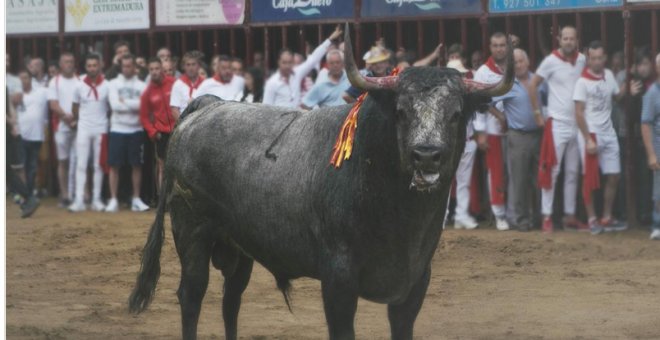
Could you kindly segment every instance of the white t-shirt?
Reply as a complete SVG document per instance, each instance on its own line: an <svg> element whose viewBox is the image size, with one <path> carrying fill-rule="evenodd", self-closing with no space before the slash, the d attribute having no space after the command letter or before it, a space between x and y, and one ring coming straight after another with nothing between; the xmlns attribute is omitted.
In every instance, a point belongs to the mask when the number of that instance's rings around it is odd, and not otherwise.
<svg viewBox="0 0 660 340"><path fill-rule="evenodd" d="M6 74L6 85L8 89L10 95L21 92L22 88L22 85L20 80L17 76L7 73Z"/></svg>
<svg viewBox="0 0 660 340"><path fill-rule="evenodd" d="M214 95L226 101L233 100L244 88L245 83L243 78L239 76L234 75L229 83L222 83L213 78L209 78L205 80L193 94L193 98L196 98L206 94Z"/></svg>
<svg viewBox="0 0 660 340"><path fill-rule="evenodd" d="M488 112L482 113L476 112L474 123L475 130L480 131L484 131L490 135L502 135L503 131L502 127L498 119L492 114ZM473 80L487 84L494 84L499 83L504 76L493 71L485 64L482 64L475 74ZM498 110L503 111L503 104L499 101L495 106Z"/></svg>
<svg viewBox="0 0 660 340"><path fill-rule="evenodd" d="M580 53L576 60L575 65L561 59L552 53L546 57L538 68L536 74L544 79L548 84L549 93L548 98L548 113L551 118L569 123L575 125L575 106L572 99L575 85L581 73L585 66L586 60L585 56Z"/></svg>
<svg viewBox="0 0 660 340"><path fill-rule="evenodd" d="M585 102L585 118L588 126L589 132L599 134L615 135L611 118L612 108L612 96L619 94L619 87L613 74L610 70L606 69L602 80L592 80L581 76L576 83L573 97L573 101Z"/></svg>
<svg viewBox="0 0 660 340"><path fill-rule="evenodd" d="M192 88L180 79L177 79L174 83L172 89L170 99L170 106L178 108L180 112L183 112L189 103L192 99L197 97L196 94L201 88L204 82L200 84L198 88L191 91L189 90ZM241 87L241 92L243 89Z"/></svg>
<svg viewBox="0 0 660 340"><path fill-rule="evenodd" d="M119 74L118 76L109 82L109 101L112 111L111 118L110 131L120 133L128 134L142 131L143 129L140 119L140 98L146 87L145 83L138 79L137 74L130 79L126 79L123 74Z"/></svg>
<svg viewBox="0 0 660 340"><path fill-rule="evenodd" d="M48 105L46 89L43 87L33 87L29 93L23 93L22 104L18 105L17 110L19 130L22 138L27 141L44 141L45 127L47 125L48 113Z"/></svg>
<svg viewBox="0 0 660 340"><path fill-rule="evenodd" d="M109 105L108 101L109 91L109 82L105 80L97 86L98 98L96 98L90 86L84 83L84 76L77 86L74 92L73 103L80 104L78 122L78 129L93 134L103 134L108 132L108 117Z"/></svg>
<svg viewBox="0 0 660 340"><path fill-rule="evenodd" d="M80 82L77 76L74 76L70 78L66 78L60 75L59 75L51 80L48 86L48 101L52 100L57 101L64 112L72 116L72 104L75 90ZM67 132L71 130L67 124L60 122L57 127L58 131Z"/></svg>

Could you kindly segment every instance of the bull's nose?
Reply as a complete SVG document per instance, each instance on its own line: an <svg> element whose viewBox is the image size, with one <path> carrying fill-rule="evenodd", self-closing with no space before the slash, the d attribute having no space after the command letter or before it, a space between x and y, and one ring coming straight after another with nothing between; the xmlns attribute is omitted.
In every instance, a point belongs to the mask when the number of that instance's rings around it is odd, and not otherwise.
<svg viewBox="0 0 660 340"><path fill-rule="evenodd" d="M445 150L441 147L422 145L423 146L418 146L413 149L412 154L413 163L417 169L432 170L436 170L440 167L441 162L445 155Z"/></svg>

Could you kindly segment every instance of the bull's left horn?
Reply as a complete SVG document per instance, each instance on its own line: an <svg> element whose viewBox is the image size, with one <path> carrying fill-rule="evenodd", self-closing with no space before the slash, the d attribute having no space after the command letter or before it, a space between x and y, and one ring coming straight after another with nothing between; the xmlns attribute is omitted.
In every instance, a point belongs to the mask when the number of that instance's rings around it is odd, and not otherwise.
<svg viewBox="0 0 660 340"><path fill-rule="evenodd" d="M354 58L350 36L349 24L345 23L344 40L345 68L349 81L353 87L366 91L382 89L391 89L395 88L398 82L398 76L374 77L365 77L360 74Z"/></svg>
<svg viewBox="0 0 660 340"><path fill-rule="evenodd" d="M513 51L514 49L511 43L511 39L507 37L507 47L506 68L504 76L500 82L492 85L488 85L470 80L466 79L464 81L468 89L468 92L473 92L482 93L486 96L493 97L501 96L509 92L513 86L514 72L514 64Z"/></svg>

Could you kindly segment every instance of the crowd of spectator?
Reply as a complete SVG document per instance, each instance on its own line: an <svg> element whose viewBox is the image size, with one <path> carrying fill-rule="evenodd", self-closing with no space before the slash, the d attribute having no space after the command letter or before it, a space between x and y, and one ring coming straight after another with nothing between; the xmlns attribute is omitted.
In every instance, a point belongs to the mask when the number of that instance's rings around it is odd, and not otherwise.
<svg viewBox="0 0 660 340"><path fill-rule="evenodd" d="M487 113L477 113L467 127L468 140L455 177L455 204L450 211L456 228L477 229L476 203L487 201L497 229L526 231L539 227L543 232L552 233L556 227L552 219L555 188L563 172L563 229L597 233L626 230L626 222L614 218L615 202L621 195L621 144L636 134L625 129L622 99L631 99L633 110L641 113L641 135L650 170L646 180L653 180L652 239L660 239L660 95L660 82L653 75L660 75L660 56L653 57L647 48L638 49L632 69L624 70L622 52L609 54L598 40L585 45L581 52L576 29L566 25L557 36L559 48L546 56L533 73L526 51L519 47L520 38L495 32L490 38L490 55L486 58L481 51L475 51L467 58L462 45L437 46L430 54L419 59L403 48L391 50L379 39L362 58L366 66L361 72L372 77L388 76L396 66L400 71L411 66L442 66L455 69L466 77L485 83L496 83L502 79L506 65L507 40L514 44L515 82L510 92L494 99ZM96 52L81 57L64 51L57 62L47 64L39 57L27 58L16 75L10 74L10 60L7 54L7 111L9 184L26 217L37 207L35 179L40 169L40 155L51 131L57 163L57 175L60 206L74 213L86 210L113 212L119 211L120 168L130 167L131 211L149 210L140 193L145 141L150 140L155 147L157 169L156 184L160 183L170 135L178 119L192 100L203 95L213 95L225 100L272 105L305 110L353 103L363 93L350 85L344 70L342 31L338 28L314 49L308 46L303 54L287 49L279 51L276 70L268 70L262 53L254 53L251 66L238 58L220 55L208 59L200 51L187 51L177 58L168 47L163 47L151 58L133 55L126 41L114 43L112 63L107 66ZM593 195L603 176L602 209L597 209ZM587 223L583 223L576 215L579 196L584 201ZM104 197L101 192L107 174L110 193ZM480 174L484 175L485 190L476 190ZM628 70L633 77L626 80Z"/></svg>

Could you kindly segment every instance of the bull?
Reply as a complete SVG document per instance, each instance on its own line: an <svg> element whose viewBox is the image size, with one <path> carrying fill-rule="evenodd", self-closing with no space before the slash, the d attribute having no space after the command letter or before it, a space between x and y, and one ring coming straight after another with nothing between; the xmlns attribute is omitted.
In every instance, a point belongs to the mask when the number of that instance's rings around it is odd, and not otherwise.
<svg viewBox="0 0 660 340"><path fill-rule="evenodd" d="M321 280L323 305L330 339L354 339L354 315L359 297L387 305L392 339L413 339L413 325L422 305L431 275L431 260L441 237L451 183L466 141L466 125L475 110L484 110L491 97L507 93L512 84L513 70L510 45L506 75L501 83L489 86L465 80L455 70L429 67L405 69L400 75L377 79L360 76L355 64L347 25L345 34L346 71L352 85L369 92L360 110L351 159L336 169L329 164L334 141L351 106L324 108L306 112L263 105L228 102L206 97L195 100L172 135L168 149L163 188L159 199L156 217L149 233L135 287L129 299L129 310L135 313L143 312L152 300L160 272L159 260L164 237L164 214L169 206L174 241L181 264L181 279L177 294L181 309L183 339L195 339L202 301L207 289L210 263L224 275L223 317L227 339L236 339L241 296L248 284L255 259L272 273L288 304L289 281L303 276Z"/></svg>

